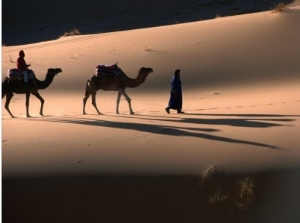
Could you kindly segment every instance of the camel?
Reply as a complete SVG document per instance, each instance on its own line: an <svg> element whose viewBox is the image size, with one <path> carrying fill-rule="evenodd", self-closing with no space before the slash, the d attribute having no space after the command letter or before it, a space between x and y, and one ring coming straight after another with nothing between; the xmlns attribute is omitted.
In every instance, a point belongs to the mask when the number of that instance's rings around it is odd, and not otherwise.
<svg viewBox="0 0 300 223"><path fill-rule="evenodd" d="M6 95L6 99L5 108L13 119L15 117L11 112L9 108L9 105L14 93L19 94L26 94L26 113L27 117L31 117L29 113L29 102L30 94L32 94L38 98L40 100L41 104L40 111L40 115L43 116L43 112L44 100L40 95L38 92L38 90L46 89L52 82L54 78L58 73L62 72L62 69L58 68L49 68L44 81L41 81L35 78L33 83L30 83L28 87L27 88L22 80L21 81L17 80L10 80L7 76L2 83L2 100L5 95Z"/></svg>
<svg viewBox="0 0 300 223"><path fill-rule="evenodd" d="M131 105L131 100L125 91L126 88L135 88L139 86L144 83L147 77L153 70L152 68L148 68L142 67L138 72L137 78L134 79L130 78L119 68L117 76L94 75L91 79L87 81L86 88L85 96L83 99L83 114L86 114L85 109L86 103L90 95L92 95L92 104L95 108L98 114L102 114L98 109L96 103L96 94L99 89L106 91L118 91L116 107L116 114L119 114L119 105L121 96L123 95L127 101L129 106L130 114L134 114Z"/></svg>

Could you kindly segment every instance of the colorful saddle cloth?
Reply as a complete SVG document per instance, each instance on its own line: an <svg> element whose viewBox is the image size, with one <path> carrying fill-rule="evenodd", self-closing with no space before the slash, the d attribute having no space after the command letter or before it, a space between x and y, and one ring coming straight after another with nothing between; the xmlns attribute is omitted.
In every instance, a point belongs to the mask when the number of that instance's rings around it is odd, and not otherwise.
<svg viewBox="0 0 300 223"><path fill-rule="evenodd" d="M100 75L105 76L110 76L115 77L119 75L120 73L120 68L116 65L118 64L108 65L103 65L101 64L96 67L95 75L98 76Z"/></svg>

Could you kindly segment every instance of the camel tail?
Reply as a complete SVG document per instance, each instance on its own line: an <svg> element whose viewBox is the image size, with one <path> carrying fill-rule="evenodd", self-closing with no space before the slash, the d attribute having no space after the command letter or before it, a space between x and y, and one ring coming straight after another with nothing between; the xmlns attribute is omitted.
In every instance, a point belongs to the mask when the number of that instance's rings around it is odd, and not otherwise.
<svg viewBox="0 0 300 223"><path fill-rule="evenodd" d="M6 91L7 85L6 87L8 79L6 77L2 83L2 100L4 98Z"/></svg>
<svg viewBox="0 0 300 223"><path fill-rule="evenodd" d="M88 96L89 95L90 87L90 80L87 80L85 94L85 96Z"/></svg>

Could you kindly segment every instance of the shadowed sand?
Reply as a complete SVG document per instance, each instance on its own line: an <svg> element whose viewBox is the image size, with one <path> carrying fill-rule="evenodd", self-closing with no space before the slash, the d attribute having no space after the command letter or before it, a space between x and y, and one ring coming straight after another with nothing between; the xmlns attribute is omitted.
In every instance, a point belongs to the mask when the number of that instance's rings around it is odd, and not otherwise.
<svg viewBox="0 0 300 223"><path fill-rule="evenodd" d="M26 1L14 0L2 0L2 25L3 29L2 44L9 45L18 45L51 40L56 39L65 33L75 29L79 30L83 34L95 34L116 31L175 24L216 18L221 17L264 11L269 11L274 5L279 4L277 0L260 1L252 0L248 0L245 2L238 0L187 0L180 2L169 0L165 0L164 2L127 0L128 1L116 0L111 1L103 0L96 0L76 1L66 0L62 1L58 0L41 0L30 4ZM292 0L286 0L286 4L293 2ZM16 16L12 12L18 12Z"/></svg>
<svg viewBox="0 0 300 223"><path fill-rule="evenodd" d="M253 222L261 223L266 222L295 222L300 217L296 205L299 201L298 189L300 176L298 171L278 171L255 175L251 174L217 176L211 179L204 180L199 176L152 176L138 175L128 176L124 175L120 176L116 175L69 176L12 179L5 179L3 199L3 222L86 222L97 222L101 221L118 222L164 222L168 221L177 222ZM246 179L250 180L255 186L253 194L254 200L248 203L239 197L240 189L238 183ZM223 196L223 200L212 203L212 199L217 199Z"/></svg>

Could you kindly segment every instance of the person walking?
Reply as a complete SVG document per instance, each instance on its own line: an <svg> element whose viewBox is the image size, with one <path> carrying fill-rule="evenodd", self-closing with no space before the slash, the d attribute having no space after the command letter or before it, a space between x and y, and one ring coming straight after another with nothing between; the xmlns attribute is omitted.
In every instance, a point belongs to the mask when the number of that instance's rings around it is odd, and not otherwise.
<svg viewBox="0 0 300 223"><path fill-rule="evenodd" d="M180 75L181 72L178 68L175 72L171 82L171 88L170 97L168 105L165 109L168 114L170 114L170 109L178 110L177 111L177 113L184 113L182 110L182 91Z"/></svg>

